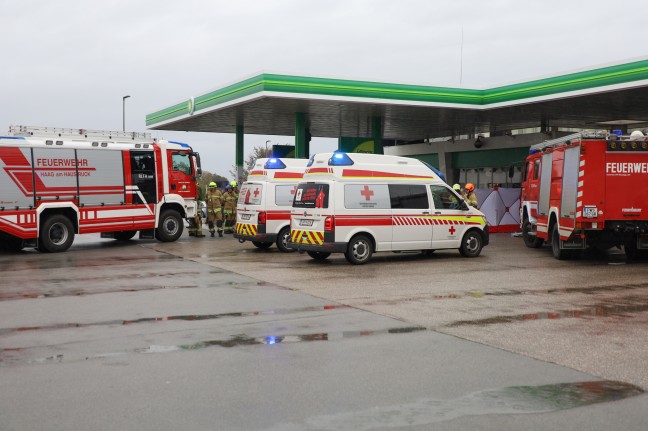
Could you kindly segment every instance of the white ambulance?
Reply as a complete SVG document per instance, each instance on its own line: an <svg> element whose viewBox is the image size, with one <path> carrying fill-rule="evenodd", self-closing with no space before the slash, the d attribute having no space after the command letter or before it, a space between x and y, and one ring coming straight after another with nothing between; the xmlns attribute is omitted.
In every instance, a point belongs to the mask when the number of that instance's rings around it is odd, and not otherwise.
<svg viewBox="0 0 648 431"><path fill-rule="evenodd" d="M278 249L284 252L294 251L288 244L290 237L290 213L297 184L302 180L308 160L304 159L278 158L263 158L256 161L255 165L248 175L248 179L241 187L237 204L237 221L234 235L240 242L251 241L257 248L266 249L276 242Z"/></svg>
<svg viewBox="0 0 648 431"><path fill-rule="evenodd" d="M335 152L314 155L310 160L302 182L297 187L291 215L291 245L301 251L306 251L314 259L321 260L336 252L344 253L347 260L353 264L367 264L374 252L420 250L428 253L438 249L458 249L464 257L477 257L489 240L489 233L484 214L471 207L438 176L430 165L416 159L397 156Z"/></svg>

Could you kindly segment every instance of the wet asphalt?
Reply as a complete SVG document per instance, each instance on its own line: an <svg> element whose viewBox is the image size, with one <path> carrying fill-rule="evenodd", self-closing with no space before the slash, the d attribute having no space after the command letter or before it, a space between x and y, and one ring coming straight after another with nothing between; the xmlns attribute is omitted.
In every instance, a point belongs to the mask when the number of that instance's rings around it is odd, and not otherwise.
<svg viewBox="0 0 648 431"><path fill-rule="evenodd" d="M123 243L91 236L79 237L68 253L42 254L29 250L14 254L0 251L0 430L137 429L248 430L499 429L645 429L648 380L648 312L648 262L627 263L620 249L565 262L552 259L549 249L530 250L509 234L496 234L479 259L465 259L455 251L438 251L432 255L379 253L369 265L351 266L338 254L321 263L297 253L282 254L274 247L264 251L230 237L194 239L186 236L171 244L139 240Z"/></svg>

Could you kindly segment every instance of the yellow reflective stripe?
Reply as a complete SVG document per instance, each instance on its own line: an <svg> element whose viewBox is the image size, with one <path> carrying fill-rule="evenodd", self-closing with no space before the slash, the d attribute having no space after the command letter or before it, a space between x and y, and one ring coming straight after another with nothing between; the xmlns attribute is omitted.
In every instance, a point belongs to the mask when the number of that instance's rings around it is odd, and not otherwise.
<svg viewBox="0 0 648 431"><path fill-rule="evenodd" d="M296 230L291 230L291 238L293 243L307 244L322 245L324 241L324 236L323 232L312 231Z"/></svg>
<svg viewBox="0 0 648 431"><path fill-rule="evenodd" d="M257 231L257 226L253 224L249 224L237 223L235 228L237 233L245 235L256 236L258 229Z"/></svg>

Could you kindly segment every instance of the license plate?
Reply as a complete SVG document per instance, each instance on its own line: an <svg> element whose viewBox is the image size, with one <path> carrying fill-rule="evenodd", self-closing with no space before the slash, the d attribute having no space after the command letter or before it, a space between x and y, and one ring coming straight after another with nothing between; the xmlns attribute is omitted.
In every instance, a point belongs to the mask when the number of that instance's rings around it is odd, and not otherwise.
<svg viewBox="0 0 648 431"><path fill-rule="evenodd" d="M597 208L595 207L584 207L583 210L583 217L586 218L597 218L598 214L597 213Z"/></svg>
<svg viewBox="0 0 648 431"><path fill-rule="evenodd" d="M312 226L313 224L313 220L311 219L301 219L299 225L302 226Z"/></svg>
<svg viewBox="0 0 648 431"><path fill-rule="evenodd" d="M251 214L241 214L241 220L250 220L251 216Z"/></svg>

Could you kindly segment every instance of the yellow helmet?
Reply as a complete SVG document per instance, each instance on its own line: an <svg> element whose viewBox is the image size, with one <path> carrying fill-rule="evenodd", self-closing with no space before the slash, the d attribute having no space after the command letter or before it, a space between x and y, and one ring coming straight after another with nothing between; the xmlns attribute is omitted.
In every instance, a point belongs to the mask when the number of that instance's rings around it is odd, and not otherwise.
<svg viewBox="0 0 648 431"><path fill-rule="evenodd" d="M232 187L236 187L237 186L237 182L235 181L231 181L230 184Z"/></svg>
<svg viewBox="0 0 648 431"><path fill-rule="evenodd" d="M213 188L217 187L217 184L214 182L210 182L208 186L209 188Z"/></svg>

